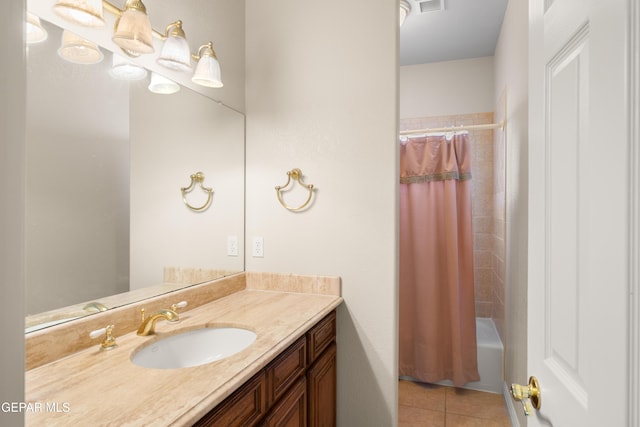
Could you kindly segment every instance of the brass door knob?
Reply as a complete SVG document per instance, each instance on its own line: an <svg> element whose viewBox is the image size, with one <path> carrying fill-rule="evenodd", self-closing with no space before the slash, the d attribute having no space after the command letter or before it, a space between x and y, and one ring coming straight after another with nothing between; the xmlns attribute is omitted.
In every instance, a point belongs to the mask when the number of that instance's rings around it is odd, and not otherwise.
<svg viewBox="0 0 640 427"><path fill-rule="evenodd" d="M523 405L524 410L526 417L532 414L532 407L539 410L541 406L541 393L538 380L535 376L530 376L528 385L511 384L511 393L514 399L520 401Z"/></svg>

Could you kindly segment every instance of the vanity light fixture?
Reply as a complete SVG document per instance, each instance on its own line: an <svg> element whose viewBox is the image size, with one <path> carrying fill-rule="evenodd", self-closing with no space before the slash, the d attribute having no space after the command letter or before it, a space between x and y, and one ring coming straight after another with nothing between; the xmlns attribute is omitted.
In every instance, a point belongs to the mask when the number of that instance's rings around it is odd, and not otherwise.
<svg viewBox="0 0 640 427"><path fill-rule="evenodd" d="M405 21L406 17L410 14L411 10L411 5L408 0L400 0L399 22L400 26L402 26Z"/></svg>
<svg viewBox="0 0 640 427"><path fill-rule="evenodd" d="M64 18L71 21L85 26L96 27L104 26L105 22L103 16L103 5L102 0L58 0L56 4L53 7L54 11Z"/></svg>
<svg viewBox="0 0 640 427"><path fill-rule="evenodd" d="M144 5L141 0L126 0L125 9L116 21L115 28L115 33L112 38L113 42L117 44L125 53L131 56L138 56L141 54L153 53L155 50L153 46L152 36L153 32L149 18Z"/></svg>
<svg viewBox="0 0 640 427"><path fill-rule="evenodd" d="M86 26L93 26L104 25L103 10L116 16L112 41L121 48L126 55L133 58L155 52L153 37L163 40L164 44L157 61L161 65L172 70L187 71L191 69L191 59L197 61L197 66L191 80L198 85L214 88L219 88L223 87L219 62L214 51L212 42L202 45L198 50L197 54L191 54L182 25L182 20L177 20L167 26L164 34L153 29L145 6L142 0L126 0L122 10L108 0L58 0L54 7L56 12L68 19ZM157 87L175 87L176 83L169 80L170 83L156 84L152 82L148 88L155 92ZM79 62L76 55L64 55L61 48L59 52L62 57L73 62L90 64L95 62ZM102 59L102 54L97 47L93 51L96 60L99 55L98 61ZM157 93L173 93L177 90L169 92L164 89L158 89ZM122 64L122 70L131 71L132 64L127 67ZM91 42L86 41L82 44L88 49ZM118 75L117 66L114 65L113 75Z"/></svg>
<svg viewBox="0 0 640 427"><path fill-rule="evenodd" d="M67 30L63 30L61 45L57 52L59 56L68 61L73 63L86 65L100 63L103 59L104 55L96 44L89 41Z"/></svg>
<svg viewBox="0 0 640 427"><path fill-rule="evenodd" d="M147 70L143 67L137 65L125 58L117 54L113 54L112 59L112 67L110 72L113 77L123 80L139 80L145 78L147 75Z"/></svg>
<svg viewBox="0 0 640 427"><path fill-rule="evenodd" d="M191 55L189 46L187 42L185 33L182 27L182 20L177 21L168 25L165 31L165 35L166 39L157 62L168 68L180 71L187 71L191 69Z"/></svg>
<svg viewBox="0 0 640 427"><path fill-rule="evenodd" d="M151 92L159 94L171 94L175 93L180 90L180 86L173 81L157 73L152 71L151 74L150 84L149 84L148 88Z"/></svg>
<svg viewBox="0 0 640 427"><path fill-rule="evenodd" d="M215 53L212 42L207 43L209 44L202 45L198 50L198 54L193 56L198 62L196 69L192 78L193 82L202 86L217 88L224 87L221 78L220 66Z"/></svg>
<svg viewBox="0 0 640 427"><path fill-rule="evenodd" d="M47 32L42 26L39 17L27 11L26 36L26 42L29 44L39 43L46 40L48 36Z"/></svg>

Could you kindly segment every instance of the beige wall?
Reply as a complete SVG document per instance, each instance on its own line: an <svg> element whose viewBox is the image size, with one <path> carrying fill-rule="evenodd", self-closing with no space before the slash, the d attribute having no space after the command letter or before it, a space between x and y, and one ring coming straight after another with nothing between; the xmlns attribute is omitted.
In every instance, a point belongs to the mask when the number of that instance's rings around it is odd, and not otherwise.
<svg viewBox="0 0 640 427"><path fill-rule="evenodd" d="M17 35L23 33L24 1L12 1L3 5L3 12L0 16L0 54L3 58L2 77L0 81L0 197L2 204L0 211L0 290L0 299L3 303L0 313L0 337L2 341L2 351L0 351L0 402L20 402L24 400L24 309L23 305L24 259L23 253L24 199L24 169L25 69L24 48ZM6 426L23 425L22 414L0 412L0 425Z"/></svg>
<svg viewBox="0 0 640 427"><path fill-rule="evenodd" d="M527 253L528 166L528 2L510 1L505 16L504 22L495 55L496 85L496 101L505 92L507 96L506 167L507 178L506 185L506 317L505 332L507 345L505 356L505 379L508 384L515 382L526 382L527 377ZM520 410L516 407L520 425L526 425L526 421Z"/></svg>
<svg viewBox="0 0 640 427"><path fill-rule="evenodd" d="M407 66L400 67L400 118L404 119L409 118L445 116L460 114L494 111L494 70L493 57L481 57L477 58Z"/></svg>
<svg viewBox="0 0 640 427"><path fill-rule="evenodd" d="M371 2L366 0L307 2L288 0L248 0L246 4L246 67L247 156L246 231L248 248L254 236L264 237L264 258L255 258L247 251L247 270L342 276L342 293L346 302L338 309L338 426L392 426L397 424L397 181L397 4L393 2ZM316 185L313 205L304 212L294 213L286 210L278 203L274 187L286 182L286 171L300 167L307 183ZM353 22L366 11L366 18Z"/></svg>

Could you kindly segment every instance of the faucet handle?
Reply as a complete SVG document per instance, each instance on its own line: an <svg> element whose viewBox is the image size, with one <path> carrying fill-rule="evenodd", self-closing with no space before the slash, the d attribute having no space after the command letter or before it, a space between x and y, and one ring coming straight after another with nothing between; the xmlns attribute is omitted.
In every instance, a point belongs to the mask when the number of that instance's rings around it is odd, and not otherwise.
<svg viewBox="0 0 640 427"><path fill-rule="evenodd" d="M187 306L188 305L187 301L182 301L171 305L171 307L170 307L172 311L177 311L178 308L183 308Z"/></svg>
<svg viewBox="0 0 640 427"><path fill-rule="evenodd" d="M112 334L115 325L107 325L106 327L90 332L89 336L92 339L98 338L104 334L105 338L102 343L101 346L102 349L107 350L114 348L117 344L115 338Z"/></svg>

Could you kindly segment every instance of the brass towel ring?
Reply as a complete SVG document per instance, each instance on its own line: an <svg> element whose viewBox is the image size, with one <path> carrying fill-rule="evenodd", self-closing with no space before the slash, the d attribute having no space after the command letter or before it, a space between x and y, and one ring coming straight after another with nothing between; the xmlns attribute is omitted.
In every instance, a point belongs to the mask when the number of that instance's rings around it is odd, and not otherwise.
<svg viewBox="0 0 640 427"><path fill-rule="evenodd" d="M314 186L313 184L307 184L303 183L302 178L302 173L300 169L296 168L287 172L288 179L286 183L282 186L277 186L275 187L277 194L278 199L281 205L287 209L291 211L299 211L305 208L310 202L313 194ZM297 207L292 207L287 205L283 200L281 190L285 189L291 182L292 178L309 191L308 197L305 202L301 205Z"/></svg>
<svg viewBox="0 0 640 427"><path fill-rule="evenodd" d="M194 211L199 212L206 210L210 205L212 200L213 192L212 188L203 186L204 174L201 172L197 172L197 173L190 175L191 181L190 185L187 187L182 187L181 190L183 201L188 208ZM195 207L190 204L189 203L186 198L187 193L191 192L195 186L197 182L200 185L201 189L207 193L208 193L208 197L206 201L203 205L199 207Z"/></svg>

